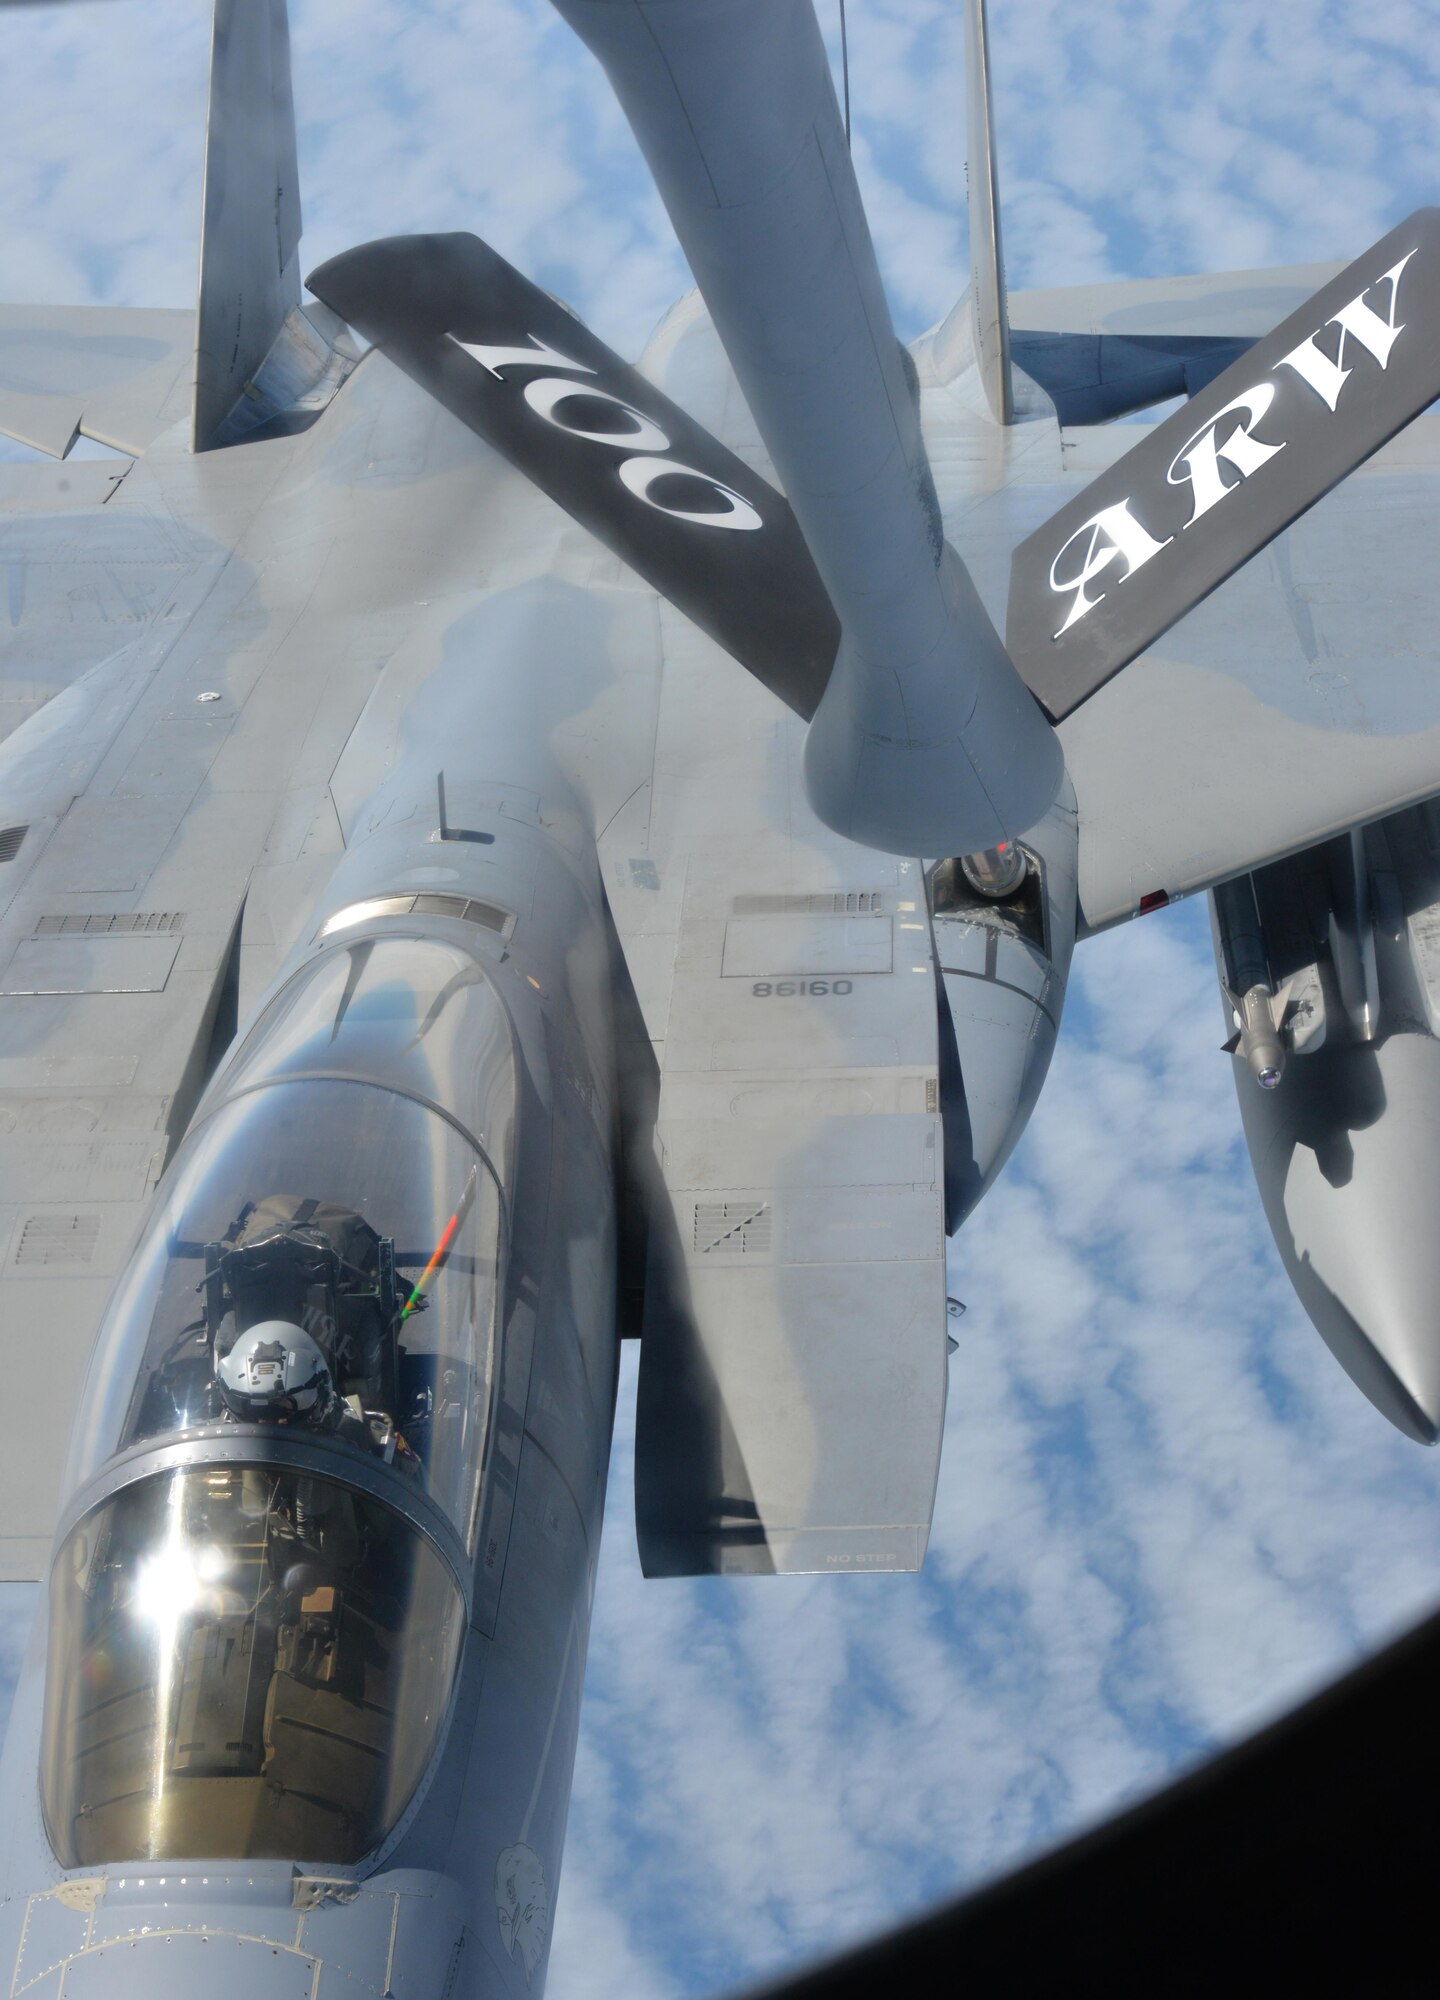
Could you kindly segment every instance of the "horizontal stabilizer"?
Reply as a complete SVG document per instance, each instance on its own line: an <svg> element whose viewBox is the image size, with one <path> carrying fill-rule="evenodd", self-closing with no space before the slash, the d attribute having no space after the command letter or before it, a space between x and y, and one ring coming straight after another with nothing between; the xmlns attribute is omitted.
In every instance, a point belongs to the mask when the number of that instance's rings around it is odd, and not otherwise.
<svg viewBox="0 0 1440 2000"><path fill-rule="evenodd" d="M1416 211L1104 473L1016 550L1011 569L1007 646L1017 668L1052 719L1068 715L1440 395L1440 208Z"/></svg>
<svg viewBox="0 0 1440 2000"><path fill-rule="evenodd" d="M1254 344L1250 339L1218 336L1079 334L1015 329L1009 338L1015 364L1051 398L1060 425L1081 426L1103 424L1173 397L1196 395Z"/></svg>
<svg viewBox="0 0 1440 2000"><path fill-rule="evenodd" d="M80 434L133 456L143 453L156 435L183 417L194 338L194 315L190 311L83 306L0 305L0 433L61 459Z"/></svg>
<svg viewBox="0 0 1440 2000"><path fill-rule="evenodd" d="M269 352L288 314L301 303L297 253L301 226L286 0L215 0L196 329L193 448L206 449Z"/></svg>
<svg viewBox="0 0 1440 2000"><path fill-rule="evenodd" d="M390 238L343 254L309 276L309 288L658 590L800 715L809 719L824 690L839 642L839 624L787 501L599 340L573 315L471 234Z"/></svg>
<svg viewBox="0 0 1440 2000"><path fill-rule="evenodd" d="M1345 268L1339 261L1238 271L1103 282L1010 293L1009 312L1013 327L1054 333L1259 339L1312 298Z"/></svg>

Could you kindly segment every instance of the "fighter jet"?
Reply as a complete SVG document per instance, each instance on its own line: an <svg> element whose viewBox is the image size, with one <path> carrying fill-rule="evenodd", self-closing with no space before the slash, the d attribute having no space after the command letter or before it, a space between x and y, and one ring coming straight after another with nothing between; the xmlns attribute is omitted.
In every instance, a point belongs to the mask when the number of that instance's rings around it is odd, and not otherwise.
<svg viewBox="0 0 1440 2000"><path fill-rule="evenodd" d="M997 215L983 5L969 0L972 284L947 319L907 350L895 338L810 0L556 0L607 70L698 280L632 367L472 234L361 244L303 281L284 0L218 0L196 312L4 307L0 430L62 458L80 433L132 460L4 473L12 731L0 748L0 1054L8 1168L1 1277L18 1432L4 1463L0 1558L43 1595L1 1765L0 1955L16 1995L538 1994L563 1847L622 1336L640 1338L635 1526L650 1576L919 1568L933 1507L947 1381L946 1246L1002 1170L1044 1085L1075 942L1188 894L1211 890L1224 1014L1261 1195L1304 1305L1363 1391L1416 1438L1440 1426L1431 1183L1440 885L1440 696L1430 684L1417 467L1434 466L1440 213L1422 210L1349 264L1007 296ZM1138 432L1109 421L1179 395L1179 411Z"/></svg>

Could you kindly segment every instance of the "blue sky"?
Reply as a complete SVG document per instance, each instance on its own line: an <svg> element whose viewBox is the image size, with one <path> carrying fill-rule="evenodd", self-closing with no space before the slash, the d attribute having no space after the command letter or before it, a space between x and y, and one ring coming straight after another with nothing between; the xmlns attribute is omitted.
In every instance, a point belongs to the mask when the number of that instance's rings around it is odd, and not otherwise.
<svg viewBox="0 0 1440 2000"><path fill-rule="evenodd" d="M642 1584L630 1529L633 1354L627 1358L565 1877L559 1893L550 1992L563 2000L705 1994L854 1938L1050 1843L1246 1730L1440 1598L1439 1460L1393 1435L1341 1377L1292 1298L1267 1235L1242 1145L1201 906L1181 906L1081 949L1049 1090L1011 1169L953 1249L953 1287L969 1306L959 1330L934 1536L924 1576ZM1051 0L990 0L1006 252L1015 286L1351 256L1438 191L1440 23L1432 4L1133 0L1089 10ZM474 228L632 354L687 279L667 223L597 72L540 0L294 0L293 13L307 268L357 240L406 229ZM208 22L205 0L83 0L46 12L0 5L0 291L10 298L184 305L191 301ZM956 0L849 0L856 161L900 328L913 336L948 310L964 284L962 80ZM0 1660L12 1661L26 1621L14 1601L0 1620Z"/></svg>

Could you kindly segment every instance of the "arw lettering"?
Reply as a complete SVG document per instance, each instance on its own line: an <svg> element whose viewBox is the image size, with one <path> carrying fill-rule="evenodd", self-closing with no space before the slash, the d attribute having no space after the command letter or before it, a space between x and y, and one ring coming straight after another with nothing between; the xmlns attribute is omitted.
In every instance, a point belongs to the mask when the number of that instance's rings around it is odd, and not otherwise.
<svg viewBox="0 0 1440 2000"><path fill-rule="evenodd" d="M1051 592L1070 598L1067 613L1052 637L1058 640L1109 593L1161 553L1285 450L1287 439L1274 433L1275 379L1264 379L1235 397L1196 431L1174 456L1166 473L1167 484L1188 490L1192 511L1179 532L1158 540L1144 524L1131 498L1107 507L1076 528L1054 556L1048 573ZM1273 372L1290 369L1333 415L1362 355L1384 372L1406 323L1398 317L1401 278L1417 251L1410 251L1277 363Z"/></svg>

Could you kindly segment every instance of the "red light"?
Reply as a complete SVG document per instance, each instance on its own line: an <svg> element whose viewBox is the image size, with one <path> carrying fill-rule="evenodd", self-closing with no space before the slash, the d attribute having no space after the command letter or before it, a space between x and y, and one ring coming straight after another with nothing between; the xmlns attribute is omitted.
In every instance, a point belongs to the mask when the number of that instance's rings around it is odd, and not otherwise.
<svg viewBox="0 0 1440 2000"><path fill-rule="evenodd" d="M1168 905L1170 899L1168 892L1161 890L1146 893L1139 902L1137 914L1144 915Z"/></svg>

